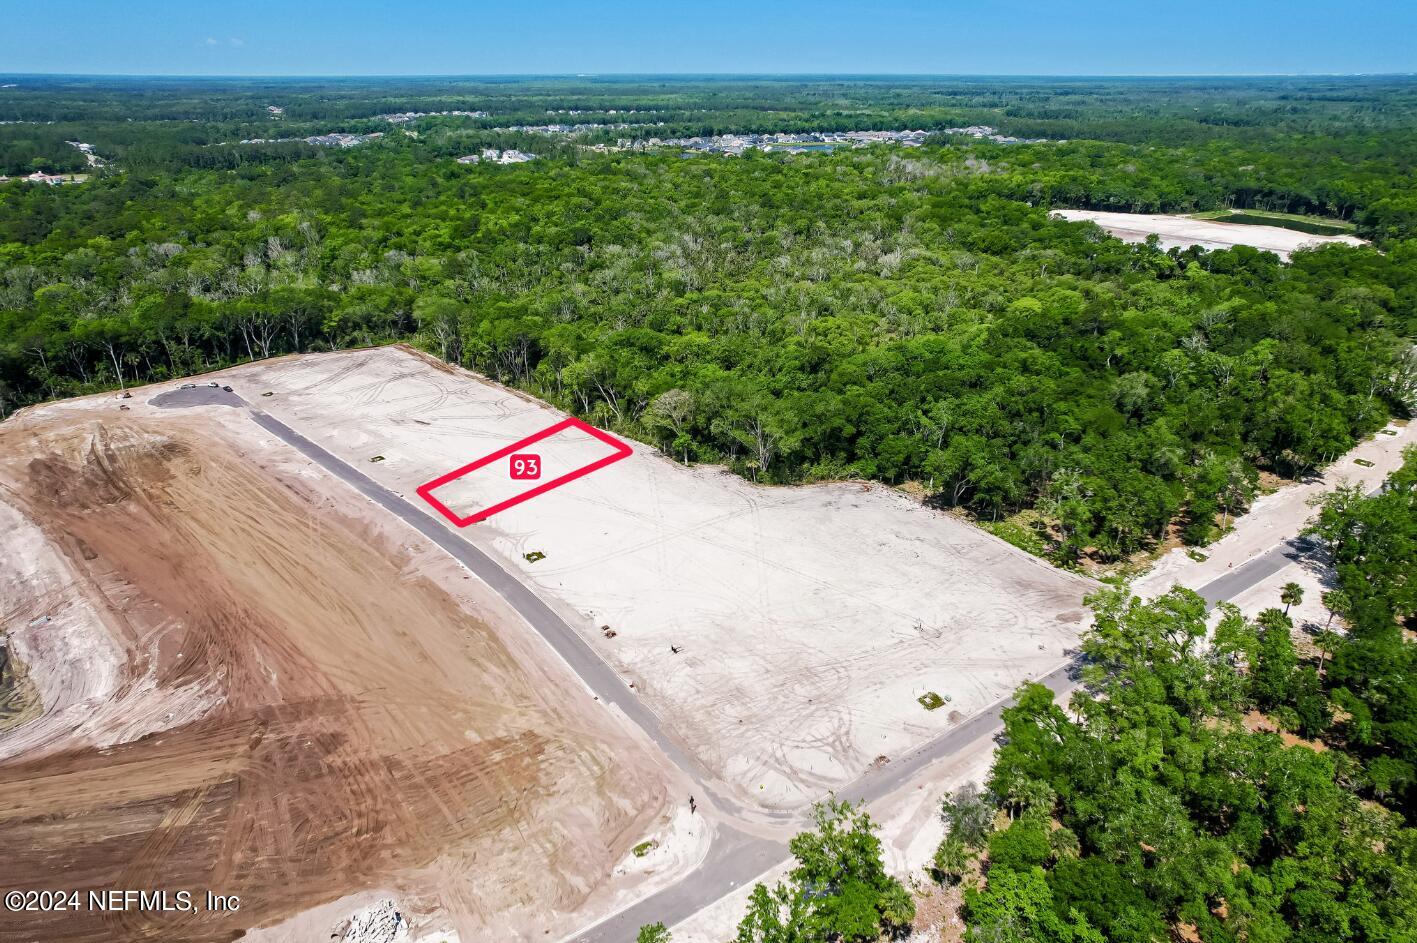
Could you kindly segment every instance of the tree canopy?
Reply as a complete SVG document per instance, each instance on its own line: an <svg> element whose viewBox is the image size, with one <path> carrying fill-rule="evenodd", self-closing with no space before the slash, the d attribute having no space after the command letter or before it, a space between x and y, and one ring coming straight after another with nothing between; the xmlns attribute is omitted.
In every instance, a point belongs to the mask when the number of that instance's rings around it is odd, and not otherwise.
<svg viewBox="0 0 1417 943"><path fill-rule="evenodd" d="M913 899L899 880L887 874L875 825L865 811L833 799L819 804L814 809L815 829L798 834L789 844L796 863L787 880L771 889L760 883L751 892L748 911L739 927L737 943L864 943L908 929L916 916Z"/></svg>
<svg viewBox="0 0 1417 943"><path fill-rule="evenodd" d="M944 843L985 855L984 886L967 889L965 910L970 941L1101 940L1147 943L1186 936L1207 941L1409 941L1417 939L1417 833L1412 827L1413 642L1402 630L1411 617L1402 593L1417 563L1416 451L1376 498L1342 490L1329 501L1314 529L1338 562L1350 630L1334 641L1333 666L1322 676L1313 656L1299 654L1290 617L1273 607L1251 622L1228 604L1212 615L1199 595L1179 587L1148 603L1112 587L1090 600L1097 618L1083 643L1085 685L1065 711L1042 685L1027 685L1004 715L1005 735L988 782L988 805L1009 812L1003 828L967 828L958 811L981 800L974 792L947 798L942 812L951 830Z"/></svg>
<svg viewBox="0 0 1417 943"><path fill-rule="evenodd" d="M1096 85L1049 106L1038 88L860 84L842 92L867 110L860 119L824 109L814 85L577 89L553 82L501 90L512 113L483 118L424 117L393 133L383 110L461 106L493 91L392 85L381 96L356 83L322 106L304 85L282 89L286 121L342 121L344 130L386 129L385 138L349 150L253 144L238 163L147 162L113 148L114 166L82 186L0 185L0 408L286 353L407 340L688 461L720 462L763 482L858 478L919 485L935 503L963 508L1008 538L1060 560L1113 559L1162 542L1174 525L1190 543L1207 542L1249 504L1259 471L1298 476L1334 458L1411 403L1417 368L1409 352L1417 290L1417 215L1390 205L1412 189L1411 129L1388 119L1359 136L1315 100L1286 116L1262 106L1264 84L1235 86L1252 121L1228 130L1182 118L1167 96L1207 113L1218 94L1195 86ZM1066 133L1070 140L1010 145L945 135L920 148L686 158L663 150L599 153L559 138L516 136L542 159L518 166L458 166L453 156L492 141L496 123L597 103L604 112L633 102L659 134L730 127L912 126L911 94L931 103L929 127L985 117L1019 133ZM1291 265L1252 249L1170 251L1108 238L1092 225L1051 219L1049 208L1066 205L1148 210L1259 206L1348 216L1382 248L1331 247L1298 253ZM174 81L162 105L109 88L53 92L48 112L33 95L24 107L102 129L126 108L215 137L257 134L272 87L237 83L228 98ZM1355 82L1349 91L1403 116L1416 107L1410 89ZM1141 101L1155 104L1164 117L1142 118ZM775 106L749 120L749 102Z"/></svg>

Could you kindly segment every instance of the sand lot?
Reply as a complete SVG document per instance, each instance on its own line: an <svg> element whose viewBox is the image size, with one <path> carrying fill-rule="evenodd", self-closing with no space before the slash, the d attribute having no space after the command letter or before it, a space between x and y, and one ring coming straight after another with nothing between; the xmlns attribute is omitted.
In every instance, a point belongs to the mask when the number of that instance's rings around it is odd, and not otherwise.
<svg viewBox="0 0 1417 943"><path fill-rule="evenodd" d="M856 777L879 757L897 756L1060 664L1083 626L1088 580L1061 572L945 515L927 510L888 489L852 484L762 489L713 467L686 468L632 442L633 456L460 532L523 576L616 668L737 799L771 808L797 807ZM557 422L562 414L521 395L396 347L377 350L286 358L235 368L221 375L250 402L407 497L419 485ZM467 509L492 496L476 492L487 480L470 475L457 496ZM951 698L945 707L928 712L915 699L930 690ZM547 555L535 563L523 558L534 550Z"/></svg>
<svg viewBox="0 0 1417 943"><path fill-rule="evenodd" d="M1162 249L1185 248L1195 245L1212 250L1244 245L1273 252L1286 261L1296 249L1332 243L1352 245L1367 245L1364 240L1345 235L1333 236L1313 235L1279 227L1199 220L1179 215L1139 214L1084 210L1063 209L1053 211L1053 215L1072 221L1092 221L1112 235L1129 242L1143 242L1151 234L1157 235Z"/></svg>
<svg viewBox="0 0 1417 943"><path fill-rule="evenodd" d="M110 395L37 408L0 426L0 592L5 630L43 703L43 715L0 734L0 886L8 890L166 889L240 896L238 913L0 913L0 939L59 941L230 940L252 926L285 925L262 939L330 939L329 924L299 914L359 892L393 900L418 927L454 930L465 941L555 938L576 928L619 863L664 815L670 782L659 758L601 707L500 600L404 524L378 517L371 506L231 408L156 411L137 394L127 412Z"/></svg>

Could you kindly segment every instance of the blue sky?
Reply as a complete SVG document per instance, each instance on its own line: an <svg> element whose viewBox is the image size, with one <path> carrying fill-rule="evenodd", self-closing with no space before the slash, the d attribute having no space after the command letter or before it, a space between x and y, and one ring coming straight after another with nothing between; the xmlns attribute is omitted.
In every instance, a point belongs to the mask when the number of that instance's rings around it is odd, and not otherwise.
<svg viewBox="0 0 1417 943"><path fill-rule="evenodd" d="M773 72L984 74L1200 74L1417 72L1417 3L1412 0L1200 0L1164 4L1155 0L854 0L668 0L460 0L188 0L69 0L53 4L0 0L0 72L260 75Z"/></svg>

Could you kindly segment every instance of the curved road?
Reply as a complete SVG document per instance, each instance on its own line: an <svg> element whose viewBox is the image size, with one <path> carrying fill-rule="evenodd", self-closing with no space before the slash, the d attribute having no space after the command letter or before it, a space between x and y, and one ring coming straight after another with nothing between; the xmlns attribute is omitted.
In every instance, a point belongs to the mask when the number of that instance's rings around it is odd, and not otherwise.
<svg viewBox="0 0 1417 943"><path fill-rule="evenodd" d="M573 937L575 943L622 943L633 940L640 926L658 921L673 926L788 858L787 845L760 839L744 847L741 835L731 830L717 841L702 864L674 886L646 898ZM1008 697L882 768L872 770L837 792L838 796L853 802L876 800L898 789L929 765L1003 731L1001 712L1015 702ZM1196 590L1211 605L1232 599L1307 553L1311 547L1301 539L1289 540L1250 560ZM1069 660L1038 680L1065 702L1078 685L1072 676L1077 663Z"/></svg>
<svg viewBox="0 0 1417 943"><path fill-rule="evenodd" d="M691 777L719 811L738 819L766 819L784 825L804 824L804 816L785 812L748 812L713 788L714 777L662 727L659 719L568 624L510 572L438 520L268 414L254 408L236 393L205 385L163 392L149 401L162 409L212 404L246 409L253 421L427 537L501 595L561 657L598 699L617 709L645 732L673 763ZM704 860L679 882L640 901L569 938L579 943L616 943L633 940L640 926L658 921L673 926L783 861L790 855L785 842L761 838L719 822L715 840ZM1002 731L1001 711L1013 703L1009 697L884 766L871 770L835 793L852 802L876 800L900 788L930 764ZM1306 553L1308 546L1296 538L1251 559L1197 590L1212 605L1240 594ZM1075 663L1064 663L1039 680L1065 700L1077 686L1071 677Z"/></svg>

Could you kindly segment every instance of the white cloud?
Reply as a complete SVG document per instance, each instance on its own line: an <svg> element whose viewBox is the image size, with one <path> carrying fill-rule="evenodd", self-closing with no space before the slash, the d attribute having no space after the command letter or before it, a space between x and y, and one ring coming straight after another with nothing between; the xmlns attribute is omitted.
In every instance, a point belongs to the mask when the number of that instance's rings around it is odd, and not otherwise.
<svg viewBox="0 0 1417 943"><path fill-rule="evenodd" d="M210 46L214 46L219 45L219 41L213 37L207 37L205 41L205 45Z"/></svg>
<svg viewBox="0 0 1417 943"><path fill-rule="evenodd" d="M244 46L244 40L239 38L233 37L229 41L231 46L235 47L239 47Z"/></svg>

